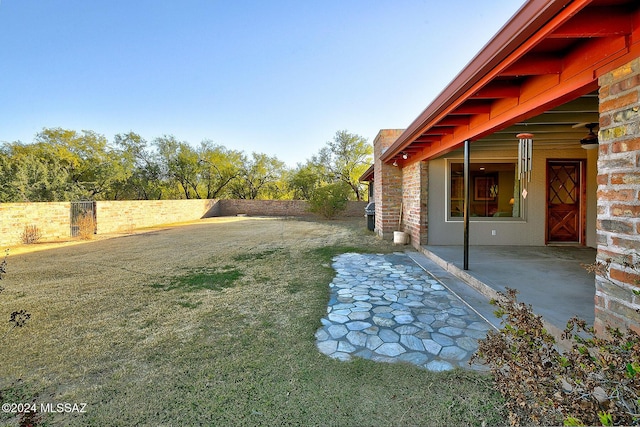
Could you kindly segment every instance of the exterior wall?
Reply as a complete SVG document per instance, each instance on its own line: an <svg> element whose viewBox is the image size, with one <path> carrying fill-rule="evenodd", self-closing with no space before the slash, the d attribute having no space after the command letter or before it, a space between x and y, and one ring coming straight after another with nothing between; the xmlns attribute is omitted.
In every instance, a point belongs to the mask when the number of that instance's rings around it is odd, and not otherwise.
<svg viewBox="0 0 640 427"><path fill-rule="evenodd" d="M53 240L68 238L70 234L70 202L47 202L45 203L0 203L0 249L6 246L15 245L21 243L21 236L26 226L34 225L38 227L44 239Z"/></svg>
<svg viewBox="0 0 640 427"><path fill-rule="evenodd" d="M596 156L593 150L581 149L577 140L575 147L554 146L550 144L537 144L534 137L533 161L531 182L527 183L528 194L521 207L524 214L522 219L470 218L469 240L471 245L504 245L545 246L546 168L547 159L586 159L587 188L586 213L586 245L595 247L596 233L596 179ZM441 158L429 162L429 180L428 221L430 225L427 245L463 245L463 219L447 220L448 159L464 160L463 153L461 148ZM497 149L483 147L481 140L470 145L470 157L472 162L484 160L488 162L517 161L517 141L514 137L513 143Z"/></svg>
<svg viewBox="0 0 640 427"><path fill-rule="evenodd" d="M381 155L395 142L402 132L402 129L384 129L379 132L374 141L374 189L375 211L375 230L378 235L386 239L393 239L393 231L399 231L400 207L402 200L402 173L400 168L390 165L384 164L380 159Z"/></svg>
<svg viewBox="0 0 640 427"><path fill-rule="evenodd" d="M126 231L163 224L194 220L209 216L215 216L217 200L197 199L187 200L144 200L122 201L100 201L96 202L97 234L103 234Z"/></svg>
<svg viewBox="0 0 640 427"><path fill-rule="evenodd" d="M427 208L428 186L428 162L417 162L402 169L402 206L403 212L402 217L403 229L401 230L410 234L412 246L418 247L427 242Z"/></svg>
<svg viewBox="0 0 640 427"><path fill-rule="evenodd" d="M311 216L307 209L308 205L306 201L270 200L213 200L192 199L188 200L170 200L150 201L146 200L126 201L96 201L97 234L104 234L130 231L135 229L179 222L195 220L205 217L226 216L241 214L269 216ZM24 228L29 225L36 225L41 232L43 241L52 241L70 238L70 202L53 202L51 203L0 203L0 248L19 245ZM362 217L365 226L364 211L367 202L350 201L341 217Z"/></svg>
<svg viewBox="0 0 640 427"><path fill-rule="evenodd" d="M230 199L225 199L218 202L219 208L219 212L215 215L210 216L231 216L240 214L253 215L276 216L312 216L316 215L308 211L308 202L300 200L252 200ZM342 217L364 217L364 212L367 202L361 201L348 201L346 211L341 214Z"/></svg>
<svg viewBox="0 0 640 427"><path fill-rule="evenodd" d="M638 269L629 268L624 265L640 265L640 58L600 77L600 116L598 178L598 205L597 209L598 237L598 260L604 262L611 259L608 277L596 275L596 328L602 332L606 324L633 329L640 333L640 314L636 311L640 306L640 296L633 291L640 291L640 276Z"/></svg>

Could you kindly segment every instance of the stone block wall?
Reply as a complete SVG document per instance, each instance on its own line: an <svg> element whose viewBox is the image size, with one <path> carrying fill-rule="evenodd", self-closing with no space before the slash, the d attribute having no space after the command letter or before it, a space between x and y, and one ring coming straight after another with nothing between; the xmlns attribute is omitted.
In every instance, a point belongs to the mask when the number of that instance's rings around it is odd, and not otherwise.
<svg viewBox="0 0 640 427"><path fill-rule="evenodd" d="M217 216L232 216L240 214L245 214L251 216L294 216L298 217L305 216L315 216L308 209L308 202L301 200L254 200L232 199L224 199L219 201L219 211ZM346 217L364 217L364 208L368 202L348 201L346 211L339 216Z"/></svg>
<svg viewBox="0 0 640 427"><path fill-rule="evenodd" d="M403 230L411 235L411 244L415 247L426 244L427 234L427 219L428 175L428 162L417 162L402 168L402 186L403 192L402 196L403 218Z"/></svg>
<svg viewBox="0 0 640 427"><path fill-rule="evenodd" d="M640 275L638 270L628 266L635 264L640 267L640 58L600 77L600 128L599 133L597 231L598 261L612 260L607 277L596 275L596 290L595 303L596 327L600 332L608 325L630 328L640 332L640 314L635 310L640 309L640 296L634 292L640 292Z"/></svg>
<svg viewBox="0 0 640 427"><path fill-rule="evenodd" d="M305 201L275 200L213 200L192 199L188 200L146 200L124 201L96 201L97 234L128 232L136 229L200 219L205 217L230 216L241 214L257 216L312 216ZM71 235L70 212L72 205L68 202L51 203L0 203L0 250L7 247L19 245L22 241L21 236L25 226L36 225L41 232L43 241L68 240ZM364 209L367 202L350 201L341 217L361 217L365 227Z"/></svg>
<svg viewBox="0 0 640 427"><path fill-rule="evenodd" d="M402 201L402 173L400 168L392 165L385 164L379 159L384 153L397 139L403 131L402 129L384 129L379 132L374 141L374 190L375 212L375 230L378 235L386 239L393 239L393 231L399 231L400 208Z"/></svg>
<svg viewBox="0 0 640 427"><path fill-rule="evenodd" d="M218 200L195 199L187 200L143 200L121 201L100 201L96 202L97 234L104 234L129 231L135 229L149 227L161 224L165 224L195 220L201 218L219 215Z"/></svg>
<svg viewBox="0 0 640 427"><path fill-rule="evenodd" d="M70 234L70 202L44 202L42 203L0 203L0 251L6 247L19 244L22 240L22 234L26 226L35 225L41 233L43 239L54 240L68 238Z"/></svg>

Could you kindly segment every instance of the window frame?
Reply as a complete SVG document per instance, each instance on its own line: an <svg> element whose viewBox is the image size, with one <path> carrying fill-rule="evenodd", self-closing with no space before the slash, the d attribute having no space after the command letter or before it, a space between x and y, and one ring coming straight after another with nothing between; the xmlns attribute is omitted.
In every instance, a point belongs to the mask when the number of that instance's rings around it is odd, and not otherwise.
<svg viewBox="0 0 640 427"><path fill-rule="evenodd" d="M464 159L452 158L454 159L447 159L445 171L445 207L445 222L462 222L464 218L463 215L457 216L451 214L454 207L452 201L456 200L460 200L462 205L464 201L464 181L463 176L459 177L459 186L455 191L452 187L453 180L452 173L452 164L464 164ZM522 195L522 188L520 185L519 194L519 216L470 216L470 222L522 222L526 221L526 200ZM510 164L514 166L514 184L518 181L517 172L517 158L502 158L500 159L470 159L470 165L476 165L483 164L487 165L500 164ZM458 197L452 198L452 191L458 192ZM472 204L474 200L473 192L470 196ZM472 173L472 179L474 178Z"/></svg>

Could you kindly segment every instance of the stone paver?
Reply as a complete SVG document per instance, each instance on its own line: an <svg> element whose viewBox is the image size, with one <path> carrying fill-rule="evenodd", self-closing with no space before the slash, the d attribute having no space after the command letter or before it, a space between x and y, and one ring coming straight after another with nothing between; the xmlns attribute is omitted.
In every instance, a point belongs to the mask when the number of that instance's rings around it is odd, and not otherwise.
<svg viewBox="0 0 640 427"><path fill-rule="evenodd" d="M429 275L406 254L402 253L387 254L344 254L334 258L333 267L337 273L330 286L331 294L326 317L321 319L322 327L316 332L317 346L322 353L339 360L347 361L354 357L358 357L387 362L402 361L412 363L432 371L445 371L457 367L482 370L483 366L468 364L469 358L476 351L479 339L485 336L491 325L440 283Z"/></svg>

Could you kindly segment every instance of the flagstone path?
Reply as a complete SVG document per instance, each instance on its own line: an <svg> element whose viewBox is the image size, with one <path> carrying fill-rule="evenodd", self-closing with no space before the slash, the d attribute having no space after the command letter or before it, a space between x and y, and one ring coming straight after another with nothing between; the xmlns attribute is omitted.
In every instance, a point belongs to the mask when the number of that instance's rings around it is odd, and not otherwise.
<svg viewBox="0 0 640 427"><path fill-rule="evenodd" d="M330 286L331 294L326 317L321 319L322 327L316 332L317 346L321 352L331 357L345 361L358 357L385 362L409 362L433 371L451 370L455 367L480 370L487 369L480 365L469 365L469 359L478 347L478 339L484 338L492 326L453 293L419 266L405 253L387 254L344 254L334 258L333 267L337 273Z"/></svg>

